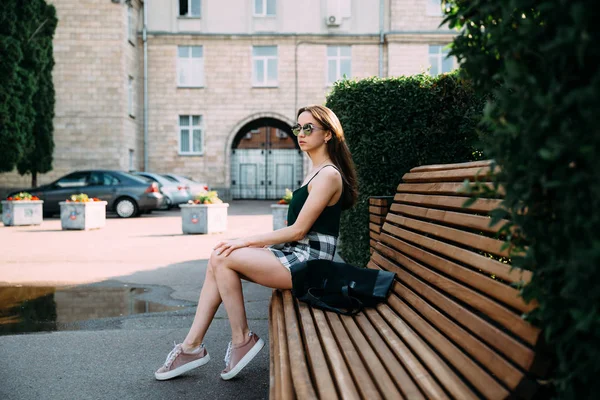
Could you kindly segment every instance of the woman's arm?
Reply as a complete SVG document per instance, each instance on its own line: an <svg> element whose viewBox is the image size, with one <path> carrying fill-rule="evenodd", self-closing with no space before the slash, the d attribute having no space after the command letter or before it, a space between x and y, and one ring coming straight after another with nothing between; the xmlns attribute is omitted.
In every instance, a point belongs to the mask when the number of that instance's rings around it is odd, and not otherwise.
<svg viewBox="0 0 600 400"><path fill-rule="evenodd" d="M342 180L338 171L332 168L326 168L317 175L309 185L309 195L297 219L293 225L271 232L231 241L221 242L214 248L218 253L223 252L225 257L237 248L246 247L263 247L269 245L296 241L304 238L319 216L334 196L334 195L342 190Z"/></svg>

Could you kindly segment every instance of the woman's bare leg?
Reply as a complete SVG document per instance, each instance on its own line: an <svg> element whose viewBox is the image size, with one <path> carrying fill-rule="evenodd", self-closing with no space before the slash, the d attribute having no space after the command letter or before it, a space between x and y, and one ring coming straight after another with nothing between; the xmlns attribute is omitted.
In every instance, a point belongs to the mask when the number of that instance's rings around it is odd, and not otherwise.
<svg viewBox="0 0 600 400"><path fill-rule="evenodd" d="M227 257L213 253L210 260L213 266L218 289L228 315L232 332L232 340L233 344L243 343L249 331L244 305L242 288L240 275L256 283L273 288L288 289L292 287L291 274L269 250L257 248L242 248L234 251Z"/></svg>
<svg viewBox="0 0 600 400"><path fill-rule="evenodd" d="M222 300L215 280L214 268L209 260L203 285L201 291L195 316L191 327L183 343L183 347L185 351L198 347L202 342L207 331Z"/></svg>

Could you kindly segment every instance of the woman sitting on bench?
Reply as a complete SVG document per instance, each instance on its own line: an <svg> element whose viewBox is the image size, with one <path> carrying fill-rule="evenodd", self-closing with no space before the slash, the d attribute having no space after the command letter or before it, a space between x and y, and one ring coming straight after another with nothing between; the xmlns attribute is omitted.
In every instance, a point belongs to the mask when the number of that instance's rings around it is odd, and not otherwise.
<svg viewBox="0 0 600 400"><path fill-rule="evenodd" d="M307 153L314 167L307 176L303 185L294 192L288 211L288 226L270 233L221 242L215 247L209 261L194 320L186 338L169 353L164 364L155 374L157 380L168 380L207 363L211 359L203 343L204 336L219 306L223 301L230 322L232 337L225 356L226 367L221 374L221 379L228 380L236 376L258 353L264 345L263 341L249 329L244 306L241 278L272 288L292 289L290 266L312 259L333 259L337 243L341 211L353 206L357 197L356 178L353 162L338 118L330 109L317 105L300 108L297 114L297 124L291 129L297 137L301 150Z"/></svg>

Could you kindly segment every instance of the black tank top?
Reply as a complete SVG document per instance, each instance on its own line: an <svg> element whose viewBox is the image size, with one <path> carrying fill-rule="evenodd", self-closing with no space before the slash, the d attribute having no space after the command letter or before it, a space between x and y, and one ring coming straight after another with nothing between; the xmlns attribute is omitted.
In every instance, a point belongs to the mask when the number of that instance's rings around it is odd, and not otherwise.
<svg viewBox="0 0 600 400"><path fill-rule="evenodd" d="M334 236L339 236L339 229L341 213L341 195L340 198L336 204L330 206L326 206L312 226L310 231ZM308 186L314 177L323 169L329 166L333 167L339 171L334 165L326 165L314 174L308 183L297 189L293 192L293 196L289 205L287 218L288 226L290 226L294 224L309 194L308 190Z"/></svg>

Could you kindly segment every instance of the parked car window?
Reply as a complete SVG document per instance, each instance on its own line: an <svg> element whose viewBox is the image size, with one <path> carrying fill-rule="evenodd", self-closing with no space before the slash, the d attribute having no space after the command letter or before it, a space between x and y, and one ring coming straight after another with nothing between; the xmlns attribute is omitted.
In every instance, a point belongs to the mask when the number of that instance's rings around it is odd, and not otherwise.
<svg viewBox="0 0 600 400"><path fill-rule="evenodd" d="M121 182L117 178L112 175L108 173L95 171L96 172L91 172L89 181L89 185L100 186L108 186L117 185Z"/></svg>
<svg viewBox="0 0 600 400"><path fill-rule="evenodd" d="M109 186L117 185L121 183L120 182L118 178L111 174L105 173L103 173L103 179L104 185Z"/></svg>
<svg viewBox="0 0 600 400"><path fill-rule="evenodd" d="M179 183L180 182L176 179L168 175L163 175L163 177L164 177L170 181L175 183Z"/></svg>
<svg viewBox="0 0 600 400"><path fill-rule="evenodd" d="M56 182L56 186L62 188L83 187L87 185L87 181L89 176L89 172L77 172L66 176L62 178Z"/></svg>

